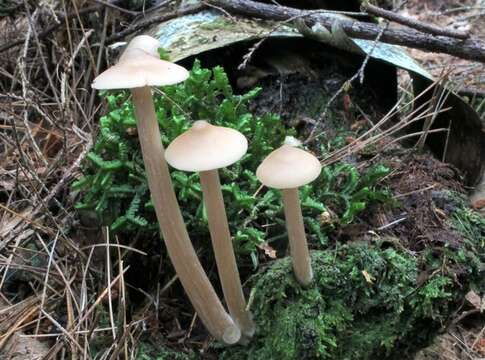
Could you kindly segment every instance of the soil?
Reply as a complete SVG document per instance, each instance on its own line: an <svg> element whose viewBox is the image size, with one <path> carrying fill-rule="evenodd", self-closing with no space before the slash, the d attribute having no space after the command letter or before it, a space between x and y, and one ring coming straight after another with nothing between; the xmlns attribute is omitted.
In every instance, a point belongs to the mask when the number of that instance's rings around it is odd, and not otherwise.
<svg viewBox="0 0 485 360"><path fill-rule="evenodd" d="M405 247L412 251L420 251L428 247L440 247L446 245L458 249L462 240L462 236L448 227L445 220L457 206L446 194L450 191L465 194L458 170L447 164L441 162L428 155L418 155L410 153L403 158L394 157L382 159L383 163L392 168L393 172L384 183L388 185L395 197L399 200L400 207L389 214L384 214L383 217L391 221L398 218L405 219L389 229L390 235L396 236ZM380 221L374 225L380 227L386 225L382 223L382 217ZM368 219L372 222L377 219Z"/></svg>

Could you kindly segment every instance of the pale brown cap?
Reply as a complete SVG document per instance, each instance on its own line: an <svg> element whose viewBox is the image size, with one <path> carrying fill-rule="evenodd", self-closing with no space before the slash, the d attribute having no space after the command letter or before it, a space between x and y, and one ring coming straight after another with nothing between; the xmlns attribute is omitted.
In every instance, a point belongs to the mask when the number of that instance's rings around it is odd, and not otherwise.
<svg viewBox="0 0 485 360"><path fill-rule="evenodd" d="M270 153L259 166L256 171L256 175L261 182L267 187L279 189L288 189L297 188L311 182L317 178L321 171L321 165L319 161L315 156L308 152L285 143L284 145Z"/></svg>
<svg viewBox="0 0 485 360"><path fill-rule="evenodd" d="M142 50L155 57L159 59L158 49L160 46L160 42L156 39L150 36L146 35L140 35L132 38L132 40L126 45L125 52L130 49L137 49ZM119 60L120 62L122 59L124 54L122 54Z"/></svg>
<svg viewBox="0 0 485 360"><path fill-rule="evenodd" d="M118 63L105 71L95 78L91 86L96 89L126 89L149 86L161 86L172 85L186 80L189 75L188 71L184 68L178 65L155 57L149 53L138 48L128 48L123 54Z"/></svg>
<svg viewBox="0 0 485 360"><path fill-rule="evenodd" d="M168 147L165 152L166 161L173 167L179 170L198 172L212 170L228 166L236 162L243 157L247 150L248 145L247 140L244 135L234 129L218 126L214 126L203 120L200 120L193 123L192 127L187 131L175 139Z"/></svg>

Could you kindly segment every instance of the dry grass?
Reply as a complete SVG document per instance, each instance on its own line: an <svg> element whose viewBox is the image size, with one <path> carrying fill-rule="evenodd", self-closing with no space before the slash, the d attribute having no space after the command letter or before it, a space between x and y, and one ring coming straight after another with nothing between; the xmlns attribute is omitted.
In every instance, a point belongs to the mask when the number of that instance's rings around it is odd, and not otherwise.
<svg viewBox="0 0 485 360"><path fill-rule="evenodd" d="M83 228L77 221L73 207L75 200L69 190L69 184L79 176L80 163L93 144L96 133L96 121L103 108L89 84L111 57L105 41L120 31L129 29L134 19L141 17L139 12L120 11L99 1L45 1L34 7L24 0L7 1L10 16L0 19L0 298L0 353L32 359L43 357L47 359L67 358L74 359L92 358L96 345L93 340L100 332L112 338L111 346L98 348L97 359L134 358L136 345L147 321L148 314L159 307L158 299L146 295L146 305L128 319L127 287L123 276L128 269L125 260L133 248L121 245L105 231ZM380 130L391 114L375 126L372 131L324 161L333 161L401 129L418 118L432 116L433 112L421 108L396 125ZM475 348L482 340L473 335L459 338L471 357ZM159 295L164 293L176 279L171 279L159 290ZM478 86L484 82L470 83L462 76L467 85ZM470 71L477 68L469 64ZM6 48L18 41L18 45Z"/></svg>
<svg viewBox="0 0 485 360"><path fill-rule="evenodd" d="M117 353L124 353L126 358L139 333L140 321L127 322L125 314L126 304L124 274L127 269L123 261L129 249L117 247L116 239L110 239L97 231L85 232L81 238L73 228L79 228L73 208L74 199L69 192L69 184L79 176L79 165L91 147L96 133L96 122L100 107L95 93L90 87L91 81L105 64L108 53L104 41L111 32L120 30L120 15L114 10L78 1L44 2L35 8L26 2L19 1L17 10L0 21L0 32L2 40L0 56L0 189L0 287L2 295L0 337L0 352L14 356L24 344L35 352L24 358L35 358L41 354L48 358L83 358L84 353L89 359L92 334L109 331L113 337L113 346L104 356L115 358ZM109 306L110 326L100 328L98 305L106 301L117 304L118 314ZM109 262L110 256L95 260L95 243L103 243L103 248L112 250L114 262ZM22 43L5 50L7 46L18 41Z"/></svg>

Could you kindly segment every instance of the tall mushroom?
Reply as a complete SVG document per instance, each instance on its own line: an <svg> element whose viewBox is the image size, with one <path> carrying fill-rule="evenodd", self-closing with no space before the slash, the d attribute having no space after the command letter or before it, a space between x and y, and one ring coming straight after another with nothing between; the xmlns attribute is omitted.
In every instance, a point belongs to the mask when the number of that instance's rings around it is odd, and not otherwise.
<svg viewBox="0 0 485 360"><path fill-rule="evenodd" d="M167 162L176 169L186 171L199 172L203 195L204 203L206 207L210 232L217 266L224 295L231 315L245 337L250 337L254 334L255 328L250 312L246 309L246 305L235 257L224 204L222 195L218 169L231 165L240 159L247 152L247 141L244 135L233 129L212 125L202 120L193 123L190 129L175 139L167 148L165 155Z"/></svg>
<svg viewBox="0 0 485 360"><path fill-rule="evenodd" d="M293 138L287 138L284 145L270 153L264 160L257 169L256 174L258 178L265 186L277 189L281 189L282 193L287 229L294 272L297 279L304 286L308 285L312 282L313 275L302 215L299 197L298 188L311 182L318 177L321 171L321 165L317 158L311 154L303 150L296 147Z"/></svg>
<svg viewBox="0 0 485 360"><path fill-rule="evenodd" d="M158 59L153 53L145 51L144 44L137 44L136 48L128 45L119 62L98 76L91 85L96 89L131 89L137 123L138 134L148 180L149 187L162 234L172 263L181 282L189 298L202 321L212 335L228 344L233 344L239 341L241 333L239 328L225 310L207 277L198 259L187 232L173 188L168 167L164 157L164 152L157 120L150 86L161 86L175 84L185 80L188 76L188 72L183 68L175 64Z"/></svg>

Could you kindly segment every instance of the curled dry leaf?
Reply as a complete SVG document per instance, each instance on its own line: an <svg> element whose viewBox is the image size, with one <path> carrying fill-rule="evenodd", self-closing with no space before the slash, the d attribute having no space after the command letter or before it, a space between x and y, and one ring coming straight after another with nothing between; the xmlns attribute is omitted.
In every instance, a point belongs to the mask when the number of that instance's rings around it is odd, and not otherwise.
<svg viewBox="0 0 485 360"><path fill-rule="evenodd" d="M376 279L365 270L362 270L362 273L367 283L368 282L369 284L373 284Z"/></svg>
<svg viewBox="0 0 485 360"><path fill-rule="evenodd" d="M473 349L481 355L485 356L485 338L481 338L481 339L477 341Z"/></svg>
<svg viewBox="0 0 485 360"><path fill-rule="evenodd" d="M485 199L481 199L479 200L478 200L472 203L472 207L476 210L478 210L484 208L485 208Z"/></svg>
<svg viewBox="0 0 485 360"><path fill-rule="evenodd" d="M2 218L0 218L0 238L4 238L5 237L21 222L29 215L32 210L32 207L29 207L22 212L21 213L11 212L11 216L6 216Z"/></svg>
<svg viewBox="0 0 485 360"><path fill-rule="evenodd" d="M482 310L482 305L483 301L482 301L481 297L472 290L465 295L465 299L469 302L468 303L472 305L475 309Z"/></svg>
<svg viewBox="0 0 485 360"><path fill-rule="evenodd" d="M276 250L266 243L262 244L264 245L260 245L257 247L264 251L265 255L269 257L269 258L276 259Z"/></svg>

